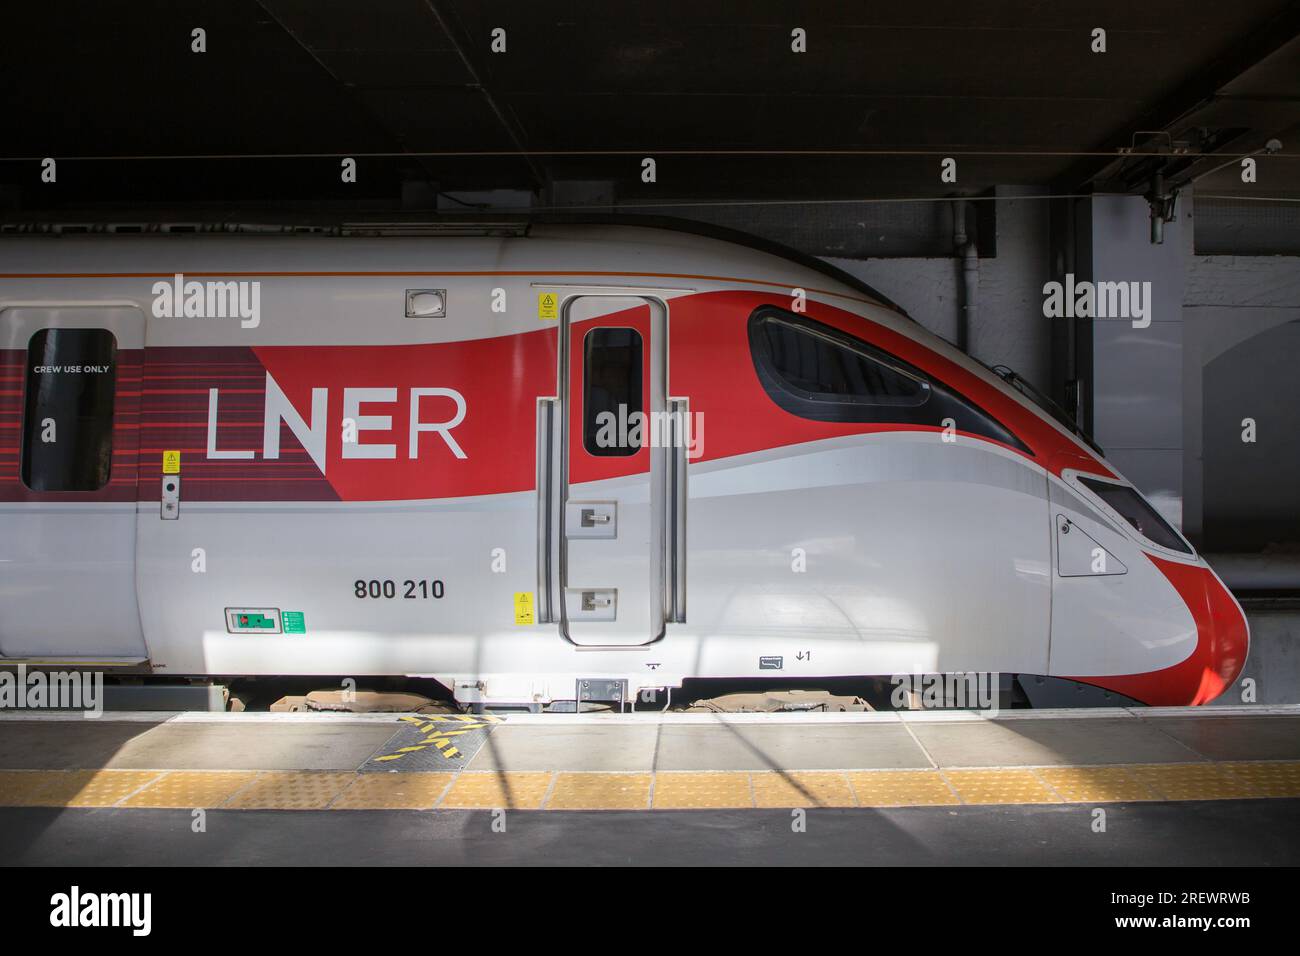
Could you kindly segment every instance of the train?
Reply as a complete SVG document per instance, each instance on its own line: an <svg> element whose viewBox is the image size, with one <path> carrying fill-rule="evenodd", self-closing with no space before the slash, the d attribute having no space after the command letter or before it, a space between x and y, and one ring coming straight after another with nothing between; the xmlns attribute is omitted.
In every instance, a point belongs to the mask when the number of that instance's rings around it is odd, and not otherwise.
<svg viewBox="0 0 1300 956"><path fill-rule="evenodd" d="M1150 705L1204 704L1225 692L1243 669L1250 637L1241 606L1194 548L1071 422L1006 373L989 368L923 328L881 293L823 262L740 237L657 223L532 221L471 229L309 235L188 233L5 235L0 248L0 664L64 664L191 678L243 675L396 675L437 679L463 704L544 706L602 692L627 699L707 677L804 685L845 677L979 673L1060 677Z"/></svg>

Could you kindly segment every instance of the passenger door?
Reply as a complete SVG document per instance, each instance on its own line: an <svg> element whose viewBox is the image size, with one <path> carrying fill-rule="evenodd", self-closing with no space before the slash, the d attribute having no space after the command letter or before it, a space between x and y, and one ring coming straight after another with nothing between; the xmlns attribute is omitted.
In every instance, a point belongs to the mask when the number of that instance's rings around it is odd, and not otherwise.
<svg viewBox="0 0 1300 956"><path fill-rule="evenodd" d="M684 484L684 461L673 446L673 421L666 415L667 305L657 298L628 295L572 294L560 306L559 397L551 404L543 400L539 417L540 459L540 620L557 622L561 635L579 646L643 645L662 638L668 618L681 619L674 602L680 594L674 572L682 542L675 522L669 520Z"/></svg>
<svg viewBox="0 0 1300 956"><path fill-rule="evenodd" d="M32 306L0 309L0 338L6 383L0 390L4 429L0 434L3 460L0 464L0 654L7 658L74 658L140 660L146 658L135 585L137 467L144 317L134 306Z"/></svg>

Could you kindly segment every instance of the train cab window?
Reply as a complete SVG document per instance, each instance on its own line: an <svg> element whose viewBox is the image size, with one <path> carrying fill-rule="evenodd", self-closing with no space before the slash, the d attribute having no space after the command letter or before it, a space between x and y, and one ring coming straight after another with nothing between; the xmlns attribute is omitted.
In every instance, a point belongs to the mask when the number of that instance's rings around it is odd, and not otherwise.
<svg viewBox="0 0 1300 956"><path fill-rule="evenodd" d="M763 349L772 369L787 388L800 394L809 401L832 404L863 403L919 406L929 399L930 385L921 378L903 370L882 356L873 355L863 346L856 347L809 326L799 326L770 315L759 325Z"/></svg>
<svg viewBox="0 0 1300 956"><path fill-rule="evenodd" d="M1130 486L1079 476L1078 481L1120 515L1140 534L1161 547L1191 555L1191 549L1146 499Z"/></svg>
<svg viewBox="0 0 1300 956"><path fill-rule="evenodd" d="M593 328L584 338L583 443L588 454L604 457L635 455L641 448L641 429L632 424L643 419L642 381L643 345L641 334L635 328Z"/></svg>
<svg viewBox="0 0 1300 956"><path fill-rule="evenodd" d="M882 349L811 319L769 305L756 309L749 320L749 342L756 372L767 395L781 408L799 417L826 422L884 422L943 428L950 418L959 432L981 435L1030 454L1029 449L998 421L944 383Z"/></svg>
<svg viewBox="0 0 1300 956"><path fill-rule="evenodd" d="M96 491L108 483L111 467L117 345L113 333L104 329L44 329L33 335L28 345L22 444L21 479L30 490L43 492Z"/></svg>

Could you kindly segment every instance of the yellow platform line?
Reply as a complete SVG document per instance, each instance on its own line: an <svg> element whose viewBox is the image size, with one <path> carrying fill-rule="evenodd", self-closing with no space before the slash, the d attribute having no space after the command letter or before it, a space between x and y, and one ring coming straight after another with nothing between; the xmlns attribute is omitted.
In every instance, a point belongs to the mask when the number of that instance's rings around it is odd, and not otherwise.
<svg viewBox="0 0 1300 956"><path fill-rule="evenodd" d="M455 770L361 774L357 772L209 770L0 770L0 807L94 807L176 809L432 809L631 810L742 809L1093 804L1164 801L1300 798L1300 761L1203 761L1187 763L995 768L790 771L662 771L654 772L494 771Z"/></svg>

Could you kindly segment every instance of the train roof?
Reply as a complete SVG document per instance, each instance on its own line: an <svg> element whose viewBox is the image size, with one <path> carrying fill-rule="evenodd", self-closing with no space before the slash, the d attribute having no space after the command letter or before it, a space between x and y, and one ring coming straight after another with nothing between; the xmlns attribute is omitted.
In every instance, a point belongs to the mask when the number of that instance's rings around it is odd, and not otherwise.
<svg viewBox="0 0 1300 956"><path fill-rule="evenodd" d="M673 217L646 215L611 215L600 217L541 213L530 218L530 225L618 226L665 230L738 245L783 259L830 278L883 305L911 321L911 316L903 308L870 285L857 277L817 257L806 254L780 243L727 227Z"/></svg>
<svg viewBox="0 0 1300 956"><path fill-rule="evenodd" d="M552 234L567 227L581 229L653 230L725 243L770 255L826 277L914 322L905 309L859 278L816 257L771 240L726 227L675 217L654 215L530 212L503 214L481 213L440 215L433 218L419 214L377 214L344 221L308 214L268 215L265 211L233 212L215 221L209 211L169 210L164 220L155 215L128 221L106 219L102 212L25 213L20 221L0 222L0 237L135 235L273 236L420 237L471 237L522 238Z"/></svg>

